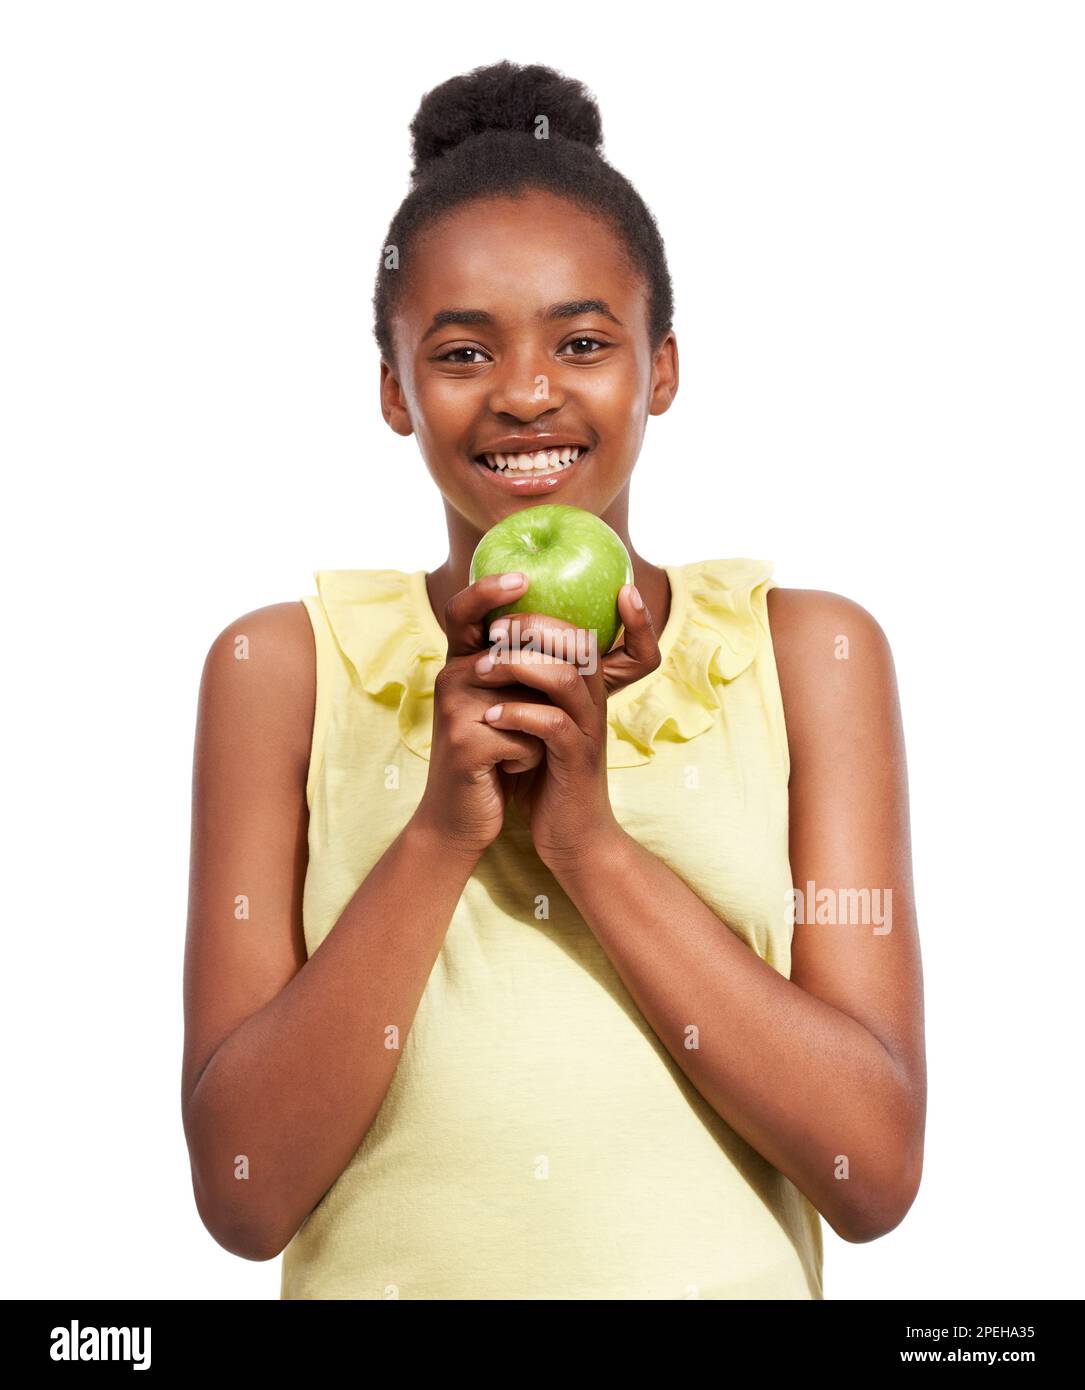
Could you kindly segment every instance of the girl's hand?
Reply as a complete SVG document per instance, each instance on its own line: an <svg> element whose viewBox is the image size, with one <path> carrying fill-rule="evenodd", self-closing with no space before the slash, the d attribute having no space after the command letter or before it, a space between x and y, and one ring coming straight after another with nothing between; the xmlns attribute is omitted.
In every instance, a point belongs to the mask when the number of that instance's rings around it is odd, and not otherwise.
<svg viewBox="0 0 1085 1390"><path fill-rule="evenodd" d="M623 645L598 658L593 634L543 614L514 614L493 623L490 637L505 627L505 640L475 661L476 680L494 695L484 716L492 728L534 737L545 747L545 758L518 778L514 796L528 823L538 856L555 872L587 854L593 841L619 828L608 797L606 696L649 673L660 665L659 649L649 609L633 605L629 586L623 586L617 603L626 630ZM516 618L520 644L508 646L509 624ZM530 697L531 689L549 697L542 705ZM578 662L584 652L594 653L595 661ZM500 700L509 684L521 686ZM530 632L532 640L528 650L520 649Z"/></svg>
<svg viewBox="0 0 1085 1390"><path fill-rule="evenodd" d="M492 693L473 668L483 642L485 615L526 591L528 581L521 575L514 587L502 587L501 581L512 576L492 575L456 593L445 606L445 627L448 645L446 662L435 679L431 754L426 786L412 820L435 831L455 850L478 858L502 830L506 805L517 774L530 772L542 762L543 745L529 733L496 728L483 718L485 709L494 702ZM524 691L527 701L546 698Z"/></svg>

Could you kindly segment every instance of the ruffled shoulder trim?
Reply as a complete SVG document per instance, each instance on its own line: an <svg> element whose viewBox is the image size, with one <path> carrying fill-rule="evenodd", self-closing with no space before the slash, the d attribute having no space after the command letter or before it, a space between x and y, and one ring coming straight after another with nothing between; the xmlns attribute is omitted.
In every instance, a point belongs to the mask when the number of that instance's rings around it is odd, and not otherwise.
<svg viewBox="0 0 1085 1390"><path fill-rule="evenodd" d="M661 744L688 741L710 729L720 713L725 686L749 667L769 633L765 597L774 585L771 562L726 558L665 567L672 590L671 608L660 640L661 664L653 673L608 697L608 768L649 763ZM447 641L429 603L424 571L384 570L329 570L315 572L319 597L336 643L349 672L352 686L395 710L402 743L422 758L430 758L434 682L446 659Z"/></svg>
<svg viewBox="0 0 1085 1390"><path fill-rule="evenodd" d="M630 766L650 761L661 743L686 742L709 730L719 716L725 687L752 664L760 646L769 636L765 597L774 584L772 562L741 558L704 561L665 567L671 583L672 600L666 628L660 640L661 664L652 674L612 695L608 703L609 740L608 766Z"/></svg>
<svg viewBox="0 0 1085 1390"><path fill-rule="evenodd" d="M448 645L426 597L423 570L411 573L392 569L318 571L315 575L318 592L338 646L350 669L352 683L381 703L396 708L401 739L411 750L428 759L431 739L433 690L437 671L444 665Z"/></svg>

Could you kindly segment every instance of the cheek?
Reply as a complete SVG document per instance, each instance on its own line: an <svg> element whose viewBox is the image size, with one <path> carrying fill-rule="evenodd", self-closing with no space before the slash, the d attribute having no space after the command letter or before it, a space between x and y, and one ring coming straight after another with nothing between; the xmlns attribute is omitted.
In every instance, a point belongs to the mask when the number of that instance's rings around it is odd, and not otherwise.
<svg viewBox="0 0 1085 1390"><path fill-rule="evenodd" d="M447 424L469 414L473 407L474 397L468 385L462 381L455 381L448 378L432 377L420 383L417 395L419 409L424 418L432 422L436 430L443 433Z"/></svg>
<svg viewBox="0 0 1085 1390"><path fill-rule="evenodd" d="M577 393L584 402L601 431L617 437L627 433L636 434L646 420L650 379L641 370L641 364L630 354L615 362L610 370L585 375L589 379L577 384Z"/></svg>
<svg viewBox="0 0 1085 1390"><path fill-rule="evenodd" d="M436 461L437 465L459 449L478 413L478 403L463 382L429 381L419 390L411 404L411 415L422 451L427 459Z"/></svg>

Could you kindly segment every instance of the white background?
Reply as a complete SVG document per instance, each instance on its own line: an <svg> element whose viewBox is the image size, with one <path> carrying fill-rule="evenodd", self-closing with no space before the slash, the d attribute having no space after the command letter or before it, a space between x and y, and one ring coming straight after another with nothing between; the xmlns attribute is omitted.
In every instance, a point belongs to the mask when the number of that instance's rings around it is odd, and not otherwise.
<svg viewBox="0 0 1085 1390"><path fill-rule="evenodd" d="M675 286L682 387L670 414L651 421L633 485L631 536L657 564L736 554L774 559L781 585L840 591L873 612L894 647L908 745L916 883L926 983L929 1107L924 1184L905 1223L879 1242L850 1247L826 1226L826 1298L1081 1297L1081 938L1077 554L1083 433L1083 9L1070 3L856 3L554 7L189 3L5 4L0 22L3 457L9 860L4 877L4 1296L278 1298L279 1262L247 1263L224 1252L201 1225L192 1200L179 1100L192 743L201 662L216 633L248 610L311 593L317 567L433 568L445 558L443 510L414 441L391 434L380 417L369 302L385 228L408 186L408 124L424 92L452 75L498 59L547 63L585 82L602 104L607 156L637 185L661 224Z"/></svg>

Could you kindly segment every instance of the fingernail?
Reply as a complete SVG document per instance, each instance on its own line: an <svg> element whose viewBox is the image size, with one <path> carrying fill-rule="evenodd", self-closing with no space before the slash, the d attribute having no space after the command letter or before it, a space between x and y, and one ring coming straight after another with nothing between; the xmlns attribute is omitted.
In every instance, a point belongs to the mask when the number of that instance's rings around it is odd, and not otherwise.
<svg viewBox="0 0 1085 1390"><path fill-rule="evenodd" d="M638 611L644 608L644 602L635 585L630 585L630 598L633 605Z"/></svg>
<svg viewBox="0 0 1085 1390"><path fill-rule="evenodd" d="M487 709L484 716L488 721L493 722L500 718L504 705L498 704Z"/></svg>
<svg viewBox="0 0 1085 1390"><path fill-rule="evenodd" d="M494 661L491 655L488 653L481 657L476 663L475 669L478 674L486 674L494 668Z"/></svg>
<svg viewBox="0 0 1085 1390"><path fill-rule="evenodd" d="M502 575L499 581L499 587L507 590L522 588L526 582L526 577L521 573L517 572Z"/></svg>

